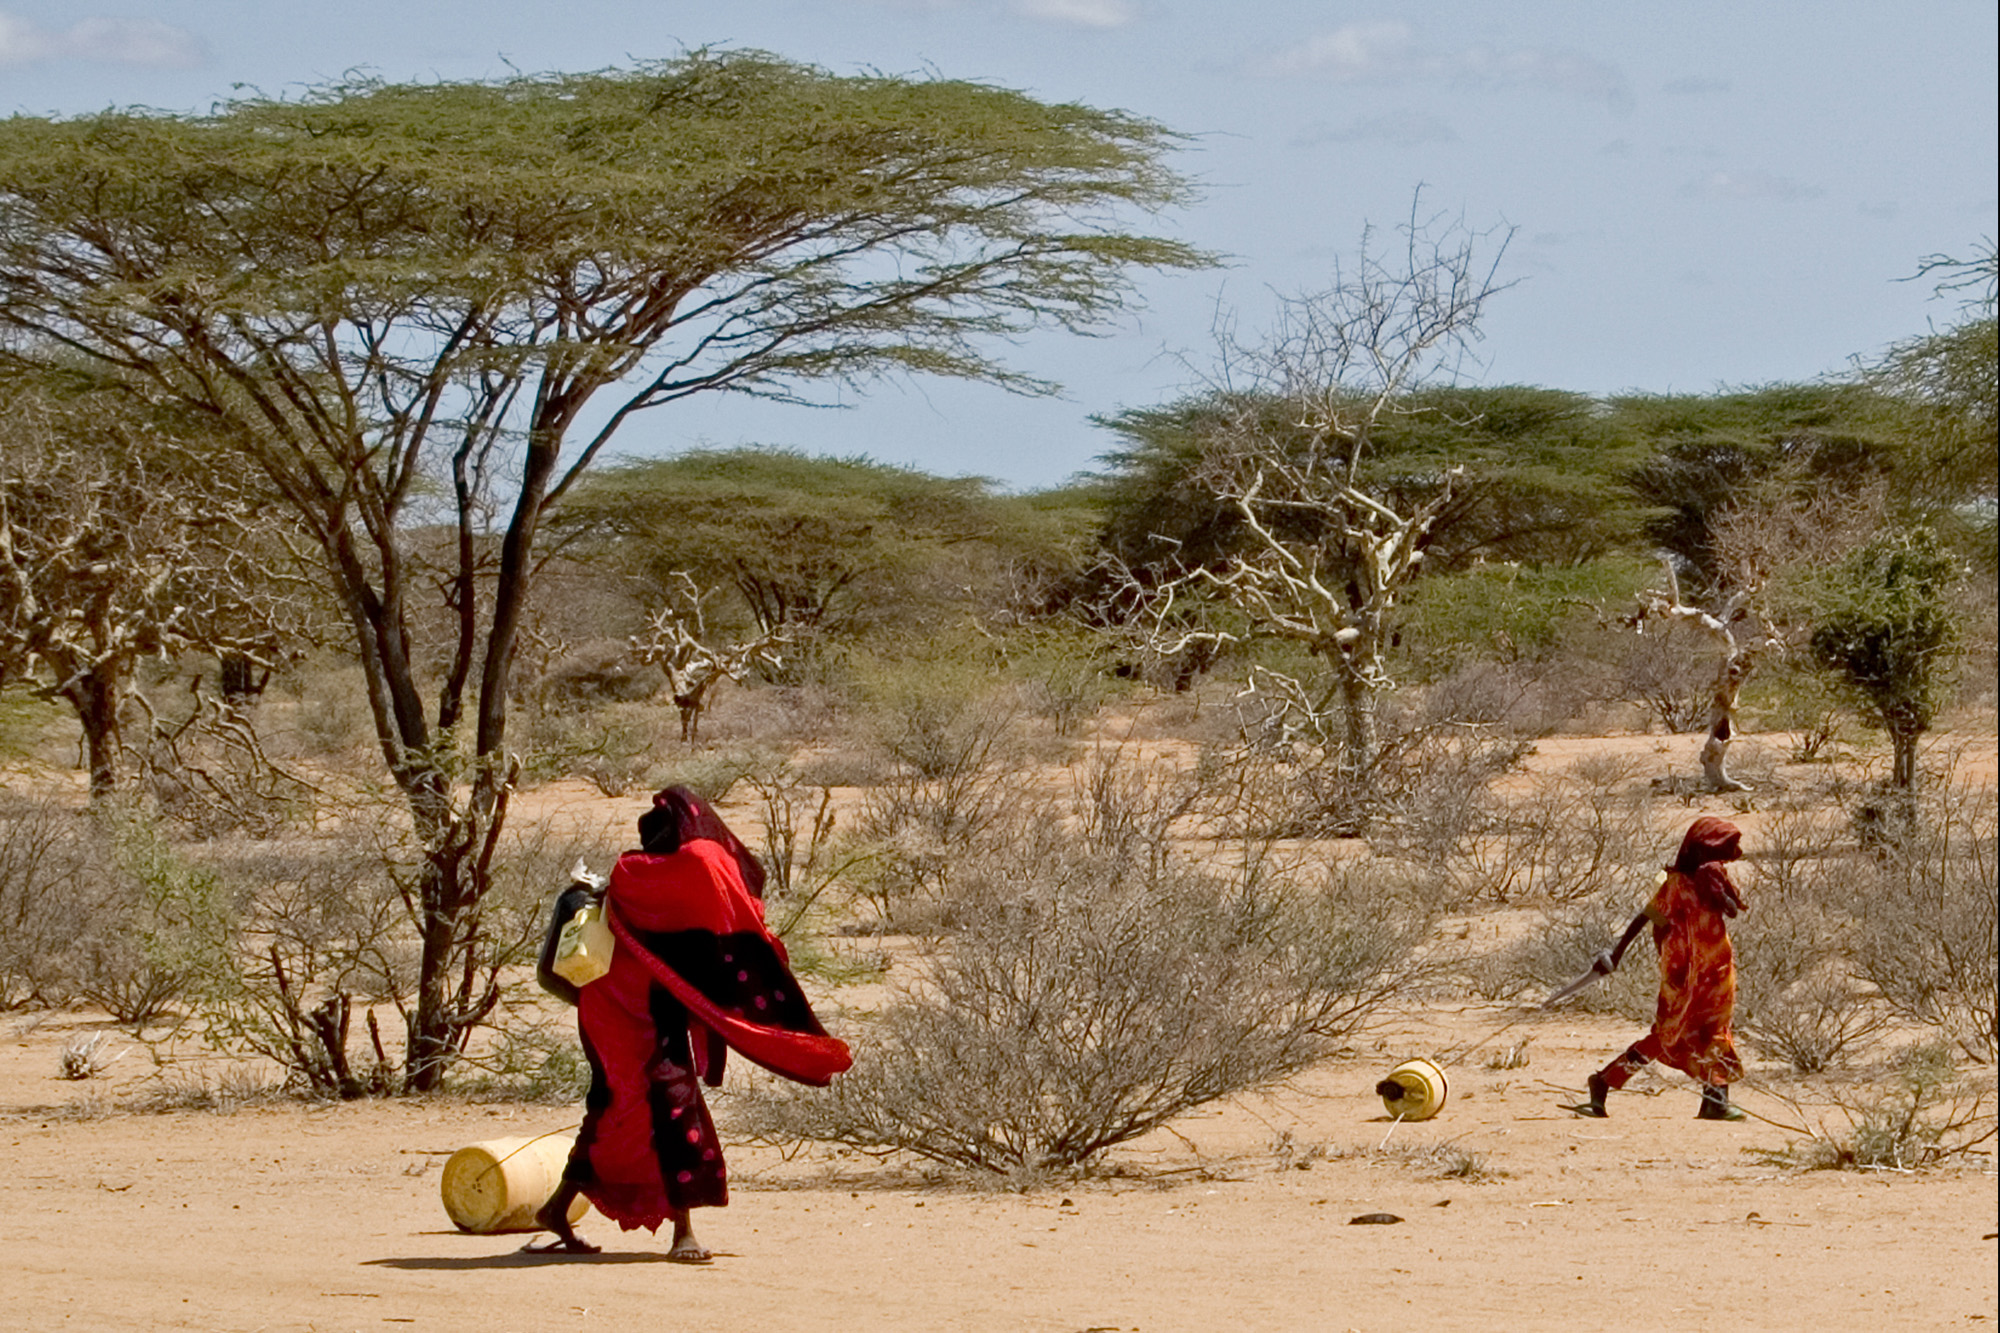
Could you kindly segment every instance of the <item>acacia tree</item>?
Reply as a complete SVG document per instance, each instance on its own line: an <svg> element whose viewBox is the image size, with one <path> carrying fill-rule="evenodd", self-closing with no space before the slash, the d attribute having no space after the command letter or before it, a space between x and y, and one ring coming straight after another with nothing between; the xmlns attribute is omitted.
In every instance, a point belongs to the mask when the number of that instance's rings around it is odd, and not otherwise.
<svg viewBox="0 0 2000 1333"><path fill-rule="evenodd" d="M0 680L16 677L70 706L81 728L92 799L107 798L120 784L125 746L123 715L140 661L203 652L269 665L275 646L307 625L297 572L281 557L287 533L271 517L253 488L242 486L187 421L109 390L14 380L0 386Z"/></svg>
<svg viewBox="0 0 2000 1333"><path fill-rule="evenodd" d="M1393 249L1381 247L1373 230L1364 231L1357 261L1324 291L1285 299L1271 335L1248 346L1224 330L1220 363L1195 404L1200 455L1196 484L1232 511L1233 543L1228 556L1166 580L1144 598L1171 652L1196 639L1234 638L1229 630L1173 628L1178 603L1193 593L1215 595L1250 618L1257 632L1299 644L1330 669L1322 680L1261 673L1283 708L1338 751L1343 769L1364 779L1377 759L1377 696L1390 682L1382 662L1396 600L1418 570L1438 518L1460 494L1463 469L1447 458L1427 457L1412 471L1389 477L1369 468L1379 433L1409 410L1421 410L1413 391L1455 377L1476 339L1485 303L1505 286L1495 280L1507 234L1481 259L1483 237L1454 220L1421 216L1419 195Z"/></svg>
<svg viewBox="0 0 2000 1333"><path fill-rule="evenodd" d="M629 572L649 603L679 603L689 578L704 589L733 593L712 617L804 643L816 635L843 633L868 615L882 616L924 600L919 586L947 549L990 544L1006 525L1000 503L979 478L943 478L866 459L815 457L787 449L694 450L668 459L634 460L598 470L569 500L556 524L580 538L576 547Z"/></svg>
<svg viewBox="0 0 2000 1333"><path fill-rule="evenodd" d="M831 75L756 52L697 52L633 69L452 84L338 83L286 100L246 97L202 116L116 111L64 120L17 117L0 124L0 313L17 359L52 346L108 366L209 417L239 456L264 474L321 547L353 632L384 761L404 797L425 859L412 905L422 949L404 1059L406 1087L428 1090L499 1000L498 972L483 943L481 910L513 773L506 748L509 673L550 512L632 415L714 390L798 400L814 380L854 384L897 371L984 379L1030 393L1052 387L1006 370L980 344L1043 323L1087 331L1121 307L1134 267L1205 263L1190 247L1121 230L1124 209L1157 210L1185 197L1186 183L1163 163L1176 137L1155 122L964 82ZM452 629L434 655L421 652L413 618L435 586ZM452 534L436 571L417 532Z"/></svg>
<svg viewBox="0 0 2000 1333"><path fill-rule="evenodd" d="M2000 296L2000 254L1990 236L1977 245L1969 259L1936 254L1921 261L1916 277L1932 277L1937 296L1958 299L1962 318L1945 328L1899 342L1864 373L1865 382L1920 409L1914 450L1919 460L1917 494L1934 505L1960 503L1968 494L1993 496L2000 467L2000 449L1996 449L1996 429L2000 427L2000 319L1996 319L1996 296Z"/></svg>

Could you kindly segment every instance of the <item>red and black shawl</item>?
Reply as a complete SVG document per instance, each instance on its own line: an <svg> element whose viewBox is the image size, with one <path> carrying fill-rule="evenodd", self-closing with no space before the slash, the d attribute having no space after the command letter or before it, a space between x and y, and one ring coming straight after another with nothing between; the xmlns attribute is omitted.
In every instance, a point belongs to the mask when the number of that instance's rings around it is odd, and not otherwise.
<svg viewBox="0 0 2000 1333"><path fill-rule="evenodd" d="M599 1210L625 1228L655 1228L673 1211L728 1202L722 1151L699 1084L719 1085L727 1048L784 1077L820 1087L852 1064L848 1048L821 1027L790 969L782 942L765 927L760 897L762 869L700 798L678 791L660 795L680 806L680 848L670 853L627 852L616 864L607 891L608 914L617 942L609 974L582 988L578 1003L579 1030L592 1073L585 1118L566 1175Z"/></svg>

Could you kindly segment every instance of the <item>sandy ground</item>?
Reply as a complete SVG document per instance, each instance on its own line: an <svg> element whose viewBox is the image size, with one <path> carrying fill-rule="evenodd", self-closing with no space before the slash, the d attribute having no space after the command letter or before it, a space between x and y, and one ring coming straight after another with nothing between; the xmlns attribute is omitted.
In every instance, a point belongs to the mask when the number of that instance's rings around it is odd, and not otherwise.
<svg viewBox="0 0 2000 1333"><path fill-rule="evenodd" d="M520 1237L458 1234L439 1204L439 1171L451 1151L482 1139L559 1130L576 1122L577 1109L429 1100L318 1107L279 1102L231 1112L133 1113L152 1075L139 1049L87 1082L57 1076L63 1047L106 1026L86 1014L0 1016L0 1191L10 1239L0 1329L511 1330L744 1327L778 1330L1398 1330L1995 1327L1996 1186L1991 1155L1931 1174L1777 1171L1751 1152L1796 1137L1767 1123L1698 1123L1691 1084L1649 1073L1598 1122L1564 1113L1586 1074L1638 1033L1618 1020L1446 1003L1398 1014L1361 1049L1270 1095L1233 1099L1115 1155L1120 1174L1021 1196L942 1185L856 1157L732 1146L733 1205L696 1219L717 1260L704 1268L666 1263L664 1240L586 1217L580 1229L606 1249L588 1260L522 1255ZM1371 1087L1404 1056L1469 1044L1516 1018L1505 1038L1452 1064L1452 1100L1436 1121L1392 1126ZM1480 1157L1478 1176L1439 1175L1441 1144ZM1525 1068L1488 1067L1494 1049L1529 1036ZM1751 1085L1740 1103L1782 1121L1791 1113ZM1352 1225L1352 1217L1395 1213L1397 1225ZM103 1051L130 1046L114 1031Z"/></svg>
<svg viewBox="0 0 2000 1333"><path fill-rule="evenodd" d="M1781 1146L1790 1136L1770 1125L1696 1122L1690 1086L1658 1078L1615 1100L1610 1121L1578 1120L1559 1109L1583 1074L1633 1035L1614 1020L1536 1016L1506 1035L1531 1035L1527 1068L1454 1067L1452 1099L1436 1121L1393 1126L1370 1089L1411 1043L1479 1037L1517 1012L1481 1007L1408 1015L1402 1030L1272 1096L1236 1100L1118 1156L1130 1175L1018 1195L933 1186L854 1157L785 1162L774 1150L732 1147L733 1204L696 1220L718 1259L704 1268L666 1263L662 1240L587 1217L580 1228L606 1248L589 1260L521 1255L521 1237L460 1235L442 1212L437 1180L448 1153L482 1139L555 1130L575 1121L571 1109L445 1101L156 1114L98 1113L89 1099L140 1091L144 1070L76 1084L55 1076L62 1044L96 1025L68 1016L9 1033L0 1053L0 1189L12 1234L0 1328L358 1330L406 1323L434 1330L587 1330L659 1326L929 1330L1340 1330L1760 1327L1774 1329L1992 1328L1996 1311L1996 1194L1990 1159L1937 1173L1775 1172L1744 1149ZM1481 1178L1440 1177L1422 1149L1447 1142L1484 1158ZM1302 1169L1274 1146L1289 1132L1294 1149L1327 1151ZM1400 1225L1352 1225L1350 1218L1380 1211L1402 1216ZM1743 1104L1782 1117L1778 1103L1746 1090Z"/></svg>

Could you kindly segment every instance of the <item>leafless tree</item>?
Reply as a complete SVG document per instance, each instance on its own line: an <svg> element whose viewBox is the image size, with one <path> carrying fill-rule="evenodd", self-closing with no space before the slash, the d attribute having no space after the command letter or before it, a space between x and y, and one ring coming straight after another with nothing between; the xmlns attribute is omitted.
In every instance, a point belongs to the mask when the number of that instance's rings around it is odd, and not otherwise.
<svg viewBox="0 0 2000 1333"><path fill-rule="evenodd" d="M712 690L724 680L739 683L747 672L759 665L775 669L781 662L779 651L788 638L785 625L766 626L752 637L739 640L717 639L706 625L705 605L715 590L701 588L689 574L677 572L669 583L670 604L650 614L646 634L631 638L632 652L640 661L663 669L681 720L681 739L690 744L697 739L700 719Z"/></svg>
<svg viewBox="0 0 2000 1333"><path fill-rule="evenodd" d="M1690 601L1682 591L1671 557L1664 557L1661 585L1647 591L1627 623L1642 635L1648 622L1678 622L1695 628L1712 640L1718 655L1707 718L1707 734L1699 755L1703 786L1714 791L1741 791L1747 786L1727 772L1727 755L1735 732L1737 703L1744 685L1768 656L1784 653L1808 629L1802 613L1778 593L1779 585L1802 570L1828 567L1867 538L1882 521L1885 499L1880 484L1834 489L1805 485L1802 477L1789 476L1724 511L1713 527L1718 572L1710 599Z"/></svg>
<svg viewBox="0 0 2000 1333"><path fill-rule="evenodd" d="M1152 594L1151 608L1167 647L1235 636L1212 628L1170 630L1179 602L1200 593L1217 597L1250 619L1252 632L1299 644L1328 669L1309 679L1260 670L1257 684L1290 720L1339 752L1345 769L1364 775L1376 759L1378 695L1392 684L1382 660L1398 598L1420 567L1434 520L1451 503L1462 469L1448 464L1425 466L1420 475L1387 477L1369 467L1377 426L1407 407L1412 390L1456 380L1473 354L1487 301L1509 285L1496 280L1512 232L1468 230L1463 219L1425 213L1420 190L1390 244L1373 227L1364 231L1353 267L1338 267L1330 287L1282 300L1272 333L1257 342L1241 341L1227 322L1219 332L1220 356L1203 389L1213 422L1206 441L1205 485L1240 515L1245 538L1241 552L1221 566L1193 569Z"/></svg>
<svg viewBox="0 0 2000 1333"><path fill-rule="evenodd" d="M119 786L125 743L122 715L139 661L202 652L270 667L282 642L311 621L287 533L253 491L166 414L154 416L109 392L71 392L15 381L0 388L0 573L0 676L33 680L39 692L66 702L81 723L93 798L107 796Z"/></svg>

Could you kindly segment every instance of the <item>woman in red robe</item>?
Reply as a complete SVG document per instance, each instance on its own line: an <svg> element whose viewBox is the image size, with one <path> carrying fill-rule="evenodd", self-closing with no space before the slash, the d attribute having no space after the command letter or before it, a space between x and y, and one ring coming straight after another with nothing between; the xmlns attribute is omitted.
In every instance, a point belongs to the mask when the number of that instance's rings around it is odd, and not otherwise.
<svg viewBox="0 0 2000 1333"><path fill-rule="evenodd" d="M1653 1026L1648 1034L1588 1080L1589 1102L1578 1110L1603 1118L1607 1093L1621 1088L1649 1062L1658 1061L1687 1074L1704 1085L1699 1119L1742 1120L1745 1113L1729 1104L1727 1087L1745 1072L1730 1031L1737 984L1726 922L1746 907L1743 895L1731 877L1726 864L1741 857L1741 831L1728 820L1703 816L1692 823L1658 893L1632 922L1607 960L1612 971L1641 929L1650 924L1659 956L1660 986Z"/></svg>
<svg viewBox="0 0 2000 1333"><path fill-rule="evenodd" d="M794 1080L822 1087L852 1062L847 1047L822 1029L789 968L784 944L765 926L762 901L763 869L705 801L684 788L668 788L638 822L642 848L621 855L606 889L607 917L616 940L608 974L580 988L576 998L580 1037L592 1074L583 1123L559 1189L537 1217L556 1237L548 1248L577 1254L596 1251L573 1231L566 1216L578 1192L625 1230L674 1223L670 1258L698 1263L711 1257L692 1232L691 1209L728 1203L722 1150L700 1088L720 1084L727 1049Z"/></svg>

